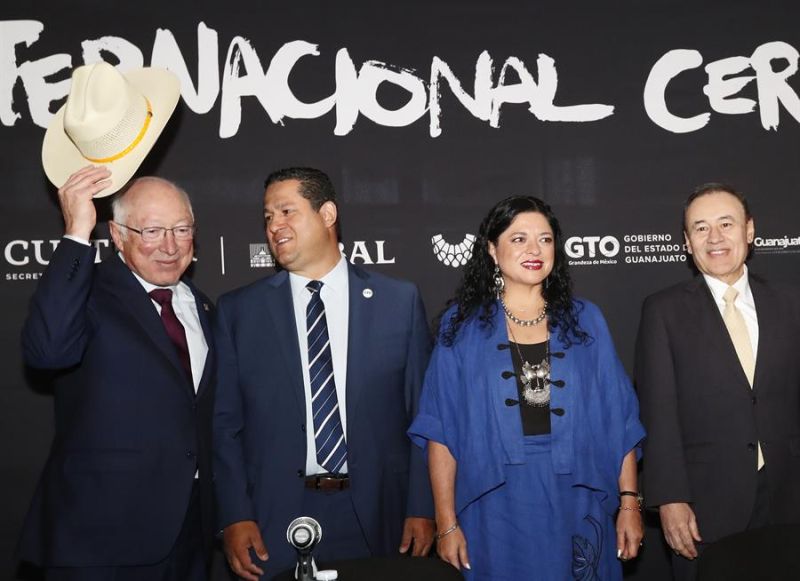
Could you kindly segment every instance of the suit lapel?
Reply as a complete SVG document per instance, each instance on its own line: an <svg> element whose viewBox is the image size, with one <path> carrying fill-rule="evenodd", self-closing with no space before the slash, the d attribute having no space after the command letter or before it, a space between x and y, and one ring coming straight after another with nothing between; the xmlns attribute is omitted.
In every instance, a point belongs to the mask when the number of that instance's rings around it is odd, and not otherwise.
<svg viewBox="0 0 800 581"><path fill-rule="evenodd" d="M291 378L291 388L294 394L299 409L305 418L306 405L298 337L294 314L294 306L291 291L291 286L287 271L281 271L270 278L266 281L271 293L257 305L256 309L261 311L266 321L264 329L272 329L273 335L278 338L277 342L282 355L280 361L286 362L289 367L288 374Z"/></svg>
<svg viewBox="0 0 800 581"><path fill-rule="evenodd" d="M749 282L755 303L759 332L753 390L760 385L769 383L769 374L775 367L772 358L778 351L778 346L774 343L779 340L777 334L769 331L775 329L780 323L781 315L777 308L777 301L769 300L768 289L757 277L749 276Z"/></svg>
<svg viewBox="0 0 800 581"><path fill-rule="evenodd" d="M107 274L109 284L107 290L118 297L119 303L130 312L134 321L141 327L148 339L154 343L158 350L173 366L181 381L175 384L181 386L186 394L194 399L194 388L190 383L178 356L176 349L166 332L164 326L152 301L128 267L115 255L103 263L103 269Z"/></svg>
<svg viewBox="0 0 800 581"><path fill-rule="evenodd" d="M347 358L346 399L347 417L355 417L358 402L367 384L363 377L365 367L371 363L369 342L370 332L370 321L375 317L373 299L364 297L364 291L368 288L369 276L367 272L348 264L348 335Z"/></svg>

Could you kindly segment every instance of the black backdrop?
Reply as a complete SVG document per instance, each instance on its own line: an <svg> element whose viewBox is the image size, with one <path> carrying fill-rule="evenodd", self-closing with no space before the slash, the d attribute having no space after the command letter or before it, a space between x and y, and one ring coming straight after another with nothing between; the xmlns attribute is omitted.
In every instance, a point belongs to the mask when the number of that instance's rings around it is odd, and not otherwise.
<svg viewBox="0 0 800 581"><path fill-rule="evenodd" d="M19 356L19 332L28 299L62 229L54 191L46 181L39 162L43 128L66 96L70 68L101 57L123 68L160 63L182 74L184 100L142 172L160 174L181 183L193 196L199 227L195 281L213 297L270 272L263 246L261 203L263 178L273 169L290 165L313 165L330 173L341 195L345 251L352 260L419 284L431 317L440 309L459 278L459 265L482 216L495 201L511 193L537 194L552 203L566 230L577 293L598 303L606 314L623 360L630 370L639 306L648 293L691 275L680 236L680 203L696 183L728 180L751 196L758 238L752 268L769 278L798 281L798 118L798 5L751 1L547 2L455 0L376 2L119 2L82 1L6 4L0 13L0 246L4 250L0 283L4 324L1 331L0 432L3 516L0 520L0 578L11 578L16 537L52 435L51 397L36 375L25 371ZM658 532L649 528L645 554L629 578L666 579ZM108 253L108 228L99 225L95 234L102 251ZM107 218L108 201L98 203Z"/></svg>

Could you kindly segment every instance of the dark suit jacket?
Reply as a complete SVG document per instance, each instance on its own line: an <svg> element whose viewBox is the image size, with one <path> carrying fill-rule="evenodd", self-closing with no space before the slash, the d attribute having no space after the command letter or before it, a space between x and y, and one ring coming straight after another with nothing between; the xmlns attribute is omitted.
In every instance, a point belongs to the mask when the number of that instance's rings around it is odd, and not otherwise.
<svg viewBox="0 0 800 581"><path fill-rule="evenodd" d="M306 455L306 405L289 275L285 271L227 294L219 299L216 331L219 360L219 384L214 419L214 470L221 526L244 520L257 520L274 568L290 566L295 556L286 542L286 529L292 519L302 515ZM421 451L411 444L406 432L417 410L418 399L430 349L430 338L422 302L415 285L349 266L349 319L346 392L348 463L354 507L373 554L396 554L405 516L433 516L433 506L426 466ZM373 292L370 298L363 296L366 288Z"/></svg>
<svg viewBox="0 0 800 581"><path fill-rule="evenodd" d="M746 528L755 501L757 469L756 442L760 440L765 458L771 505L771 518L775 523L800 522L800 317L800 296L797 291L769 285L753 275L749 278L757 312L759 335L754 385L752 391L742 369L720 313L703 278L699 276L690 282L679 284L648 297L644 303L637 343L635 376L641 403L642 419L649 434L645 442L644 479L646 502L653 506L674 502L690 502L695 511L701 536L708 542Z"/></svg>
<svg viewBox="0 0 800 581"><path fill-rule="evenodd" d="M213 401L214 352L209 317L210 301L196 291L197 308L210 350L197 396L182 368L176 352L148 295L128 268L116 255L95 266L95 249L64 238L59 245L33 297L22 335L24 359L32 367L59 370L54 381L55 438L24 526L20 544L20 558L45 566L115 566L151 564L166 558L176 539L187 509L195 473L199 466L204 512L211 532L212 494L210 490L210 430Z"/></svg>

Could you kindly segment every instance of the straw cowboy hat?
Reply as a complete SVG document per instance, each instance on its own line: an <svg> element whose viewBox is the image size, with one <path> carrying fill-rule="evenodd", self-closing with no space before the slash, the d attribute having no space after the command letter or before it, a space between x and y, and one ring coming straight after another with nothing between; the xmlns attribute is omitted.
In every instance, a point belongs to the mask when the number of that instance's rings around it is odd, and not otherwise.
<svg viewBox="0 0 800 581"><path fill-rule="evenodd" d="M96 195L100 197L115 193L129 181L156 141L174 110L180 97L180 83L175 75L163 69L143 68L121 73L109 63L101 62L76 68L73 73L71 89L65 104L55 115L45 134L42 150L42 162L47 177L57 187L61 187L72 173L89 164L106 166L111 172L111 185Z"/></svg>

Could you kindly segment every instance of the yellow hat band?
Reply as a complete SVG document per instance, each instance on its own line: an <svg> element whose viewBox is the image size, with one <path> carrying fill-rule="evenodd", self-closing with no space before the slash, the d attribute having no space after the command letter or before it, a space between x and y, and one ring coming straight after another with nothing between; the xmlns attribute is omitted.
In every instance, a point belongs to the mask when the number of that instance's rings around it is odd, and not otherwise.
<svg viewBox="0 0 800 581"><path fill-rule="evenodd" d="M122 158L134 150L144 137L150 124L153 114L150 102L145 98L147 109L146 115L142 126L139 132L132 142L122 151L112 156L101 158L92 158L86 157L87 160L96 163L109 163Z"/></svg>

